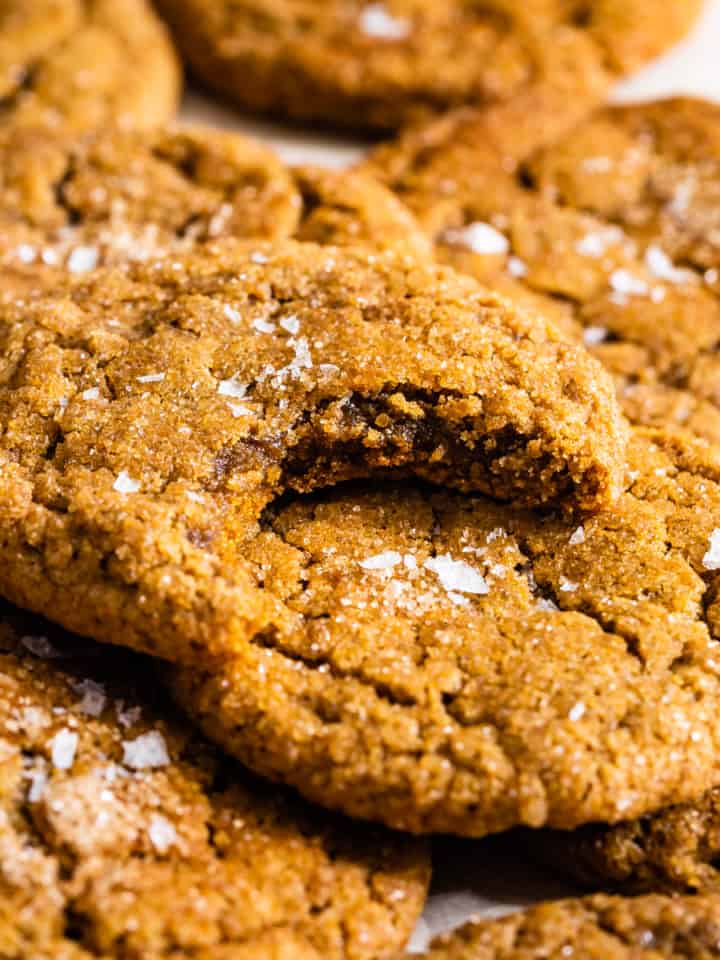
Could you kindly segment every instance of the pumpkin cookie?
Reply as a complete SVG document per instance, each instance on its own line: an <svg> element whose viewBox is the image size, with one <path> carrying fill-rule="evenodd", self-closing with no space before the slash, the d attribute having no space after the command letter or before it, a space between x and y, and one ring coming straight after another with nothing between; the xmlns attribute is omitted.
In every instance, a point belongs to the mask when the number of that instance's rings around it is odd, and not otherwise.
<svg viewBox="0 0 720 960"><path fill-rule="evenodd" d="M720 563L720 456L701 440L671 431L635 432L629 448L629 490L610 509L581 522L521 512L487 499L410 488L338 491L270 507L263 516L261 535L243 551L257 578L286 607L287 626L265 633L227 662L172 673L174 695L209 735L260 773L291 783L307 796L356 815L415 831L483 835L519 825L570 827L595 820L619 821L682 799L693 799L720 779L717 762L720 671L713 593Z"/></svg>
<svg viewBox="0 0 720 960"><path fill-rule="evenodd" d="M414 840L360 827L313 809L278 788L259 783L203 742L161 698L151 665L139 657L65 636L44 622L2 606L0 622L0 954L9 960L164 957L215 960L228 956L258 960L388 957L404 945L422 908L429 877L428 852Z"/></svg>
<svg viewBox="0 0 720 960"><path fill-rule="evenodd" d="M69 142L38 129L14 131L0 139L0 296L12 299L55 286L96 267L186 253L221 238L298 239L392 250L428 260L432 247L409 213L391 192L363 174L315 169L288 169L270 149L243 136L199 128L176 131L114 132L88 136L81 143Z"/></svg>
<svg viewBox="0 0 720 960"><path fill-rule="evenodd" d="M671 806L643 818L612 825L594 824L574 832L544 831L528 836L523 835L523 841L542 859L566 872L585 885L596 887L611 887L635 892L654 891L683 892L720 892L720 789L714 789L692 803Z"/></svg>
<svg viewBox="0 0 720 960"><path fill-rule="evenodd" d="M469 923L453 933L437 938L418 960L531 960L572 957L582 960L631 960L671 958L675 960L715 960L720 954L720 896L678 897L649 896L635 899L603 896L545 903L502 918Z"/></svg>
<svg viewBox="0 0 720 960"><path fill-rule="evenodd" d="M417 266L407 258L289 242L282 244L231 244L117 270L97 270L82 281L63 283L46 296L0 307L0 592L19 605L51 617L70 630L192 664L200 654L226 653L287 628L292 618L277 597L261 589L244 553L264 506L287 489L301 491L389 469L513 500L597 509L614 499L622 480L625 430L604 371L588 354L562 340L553 327L444 268Z"/></svg>
<svg viewBox="0 0 720 960"><path fill-rule="evenodd" d="M324 2L244 0L159 0L158 6L171 25L180 48L191 68L206 84L245 107L301 119L321 120L351 128L395 128L415 117L467 102L484 104L511 101L518 121L529 122L542 107L549 117L574 101L578 111L601 99L616 77L641 65L681 37L693 22L701 6L700 0L668 0L660 17L654 0L592 0L582 3L553 0L517 3L500 0L479 4L461 0L330 0Z"/></svg>
<svg viewBox="0 0 720 960"><path fill-rule="evenodd" d="M0 130L20 126L61 126L73 131L102 127L108 123L146 127L164 121L174 114L180 91L180 73L169 37L146 0L4 0L0 14Z"/></svg>
<svg viewBox="0 0 720 960"><path fill-rule="evenodd" d="M720 438L720 106L692 100L674 100L599 111L561 138L545 138L541 132L530 143L523 128L474 111L459 111L378 150L369 167L389 184L419 217L440 258L548 314L586 344L616 376L621 403L632 422L649 425L674 421L717 443Z"/></svg>

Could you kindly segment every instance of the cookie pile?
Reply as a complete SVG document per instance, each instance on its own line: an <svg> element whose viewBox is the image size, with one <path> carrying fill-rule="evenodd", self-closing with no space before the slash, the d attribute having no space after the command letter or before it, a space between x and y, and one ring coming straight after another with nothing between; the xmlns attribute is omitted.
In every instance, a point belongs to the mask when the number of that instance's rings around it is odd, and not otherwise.
<svg viewBox="0 0 720 960"><path fill-rule="evenodd" d="M423 909L430 879L432 834L476 838L507 831L548 870L568 870L589 894L470 924L428 946L428 960L527 960L544 957L720 958L720 120L720 108L688 99L611 109L603 104L613 81L677 41L696 19L700 0L668 0L661 14L646 0L434 2L159 0L157 15L144 0L6 0L0 14L0 957L10 960L400 960ZM194 76L243 107L297 121L384 131L389 138L352 171L286 166L268 146L227 131L172 125L181 87L174 42Z"/></svg>

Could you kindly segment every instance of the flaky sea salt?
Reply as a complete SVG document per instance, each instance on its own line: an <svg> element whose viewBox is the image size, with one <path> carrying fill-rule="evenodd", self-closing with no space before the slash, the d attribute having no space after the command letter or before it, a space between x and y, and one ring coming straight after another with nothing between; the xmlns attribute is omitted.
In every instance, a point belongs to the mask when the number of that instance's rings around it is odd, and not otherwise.
<svg viewBox="0 0 720 960"><path fill-rule="evenodd" d="M65 770L70 769L73 765L77 748L78 740L78 734L64 727L55 735L50 743L51 759L53 766L59 769Z"/></svg>
<svg viewBox="0 0 720 960"><path fill-rule="evenodd" d="M507 271L513 278L522 278L528 275L528 268L525 262L516 256L509 256L507 263Z"/></svg>
<svg viewBox="0 0 720 960"><path fill-rule="evenodd" d="M715 528L712 532L709 539L709 547L702 559L703 566L708 570L716 570L720 569L720 528Z"/></svg>
<svg viewBox="0 0 720 960"><path fill-rule="evenodd" d="M584 343L588 346L598 345L606 340L609 332L607 328L600 326L592 326L592 325L585 328L583 332L583 337Z"/></svg>
<svg viewBox="0 0 720 960"><path fill-rule="evenodd" d="M641 296L647 294L648 288L646 283L626 269L621 268L614 271L610 277L610 285L615 292L623 295L632 296L636 295Z"/></svg>
<svg viewBox="0 0 720 960"><path fill-rule="evenodd" d="M376 555L369 557L362 561L359 561L359 566L367 570L380 570L391 569L398 564L402 562L402 556L397 551L385 551Z"/></svg>
<svg viewBox="0 0 720 960"><path fill-rule="evenodd" d="M572 546L579 545L585 542L585 531L583 525L578 526L569 539L569 544Z"/></svg>
<svg viewBox="0 0 720 960"><path fill-rule="evenodd" d="M234 418L238 418L244 416L250 415L254 412L251 408L244 404L240 404L228 403L228 406Z"/></svg>
<svg viewBox="0 0 720 960"><path fill-rule="evenodd" d="M280 326L286 331L293 335L298 334L300 327L300 321L295 315L291 315L281 318L279 321Z"/></svg>
<svg viewBox="0 0 720 960"><path fill-rule="evenodd" d="M131 741L123 741L123 763L133 769L159 768L168 765L170 761L165 740L162 734L158 731L150 731Z"/></svg>
<svg viewBox="0 0 720 960"><path fill-rule="evenodd" d="M565 577L561 575L559 582L559 587L562 592L574 592L578 589L579 585L577 582L572 581Z"/></svg>
<svg viewBox="0 0 720 960"><path fill-rule="evenodd" d="M393 16L382 3L373 3L365 7L360 15L359 21L360 29L368 36L391 40L403 39L409 35L411 26L408 20Z"/></svg>
<svg viewBox="0 0 720 960"><path fill-rule="evenodd" d="M227 379L220 381L218 385L218 394L236 399L241 399L246 396L248 385L240 382L234 376Z"/></svg>
<svg viewBox="0 0 720 960"><path fill-rule="evenodd" d="M30 264L34 262L37 256L37 252L36 248L28 244L20 244L15 250L15 254L20 261L25 264Z"/></svg>
<svg viewBox="0 0 720 960"><path fill-rule="evenodd" d="M584 715L586 711L585 703L579 701L572 707L568 713L568 719L573 722L579 721Z"/></svg>
<svg viewBox="0 0 720 960"><path fill-rule="evenodd" d="M153 814L148 829L148 835L155 849L162 854L175 844L177 839L177 834L174 826L167 818L159 814Z"/></svg>
<svg viewBox="0 0 720 960"><path fill-rule="evenodd" d="M424 564L425 568L430 570L437 575L443 588L449 592L477 594L481 595L489 593L489 587L483 576L473 567L464 561L452 559L448 554L427 559Z"/></svg>
<svg viewBox="0 0 720 960"><path fill-rule="evenodd" d="M105 708L107 698L104 687L100 684L88 678L76 683L74 689L81 695L81 699L77 706L80 711L87 715L95 717L99 717Z"/></svg>
<svg viewBox="0 0 720 960"><path fill-rule="evenodd" d="M576 245L576 251L582 256L590 258L599 258L603 256L611 246L621 243L624 237L623 231L619 227L608 226L586 234Z"/></svg>
<svg viewBox="0 0 720 960"><path fill-rule="evenodd" d="M48 779L46 768L42 758L38 758L36 764L32 770L28 771L27 776L30 782L30 785L27 796L28 802L32 803L36 803L40 801L43 795Z"/></svg>
<svg viewBox="0 0 720 960"><path fill-rule="evenodd" d="M242 318L240 313L228 304L227 304L223 306L223 314L227 320L234 324L236 324L240 322Z"/></svg>
<svg viewBox="0 0 720 960"><path fill-rule="evenodd" d="M125 494L130 494L138 492L140 488L140 482L129 475L128 472L123 470L117 477L113 485L113 489L117 492Z"/></svg>
<svg viewBox="0 0 720 960"><path fill-rule="evenodd" d="M26 635L21 638L22 645L34 655L39 658L48 659L56 658L62 655L60 651L51 643L47 637L41 636Z"/></svg>
<svg viewBox="0 0 720 960"><path fill-rule="evenodd" d="M80 395L83 400L95 400L100 398L100 391L98 387L94 387L86 389Z"/></svg>
<svg viewBox="0 0 720 960"><path fill-rule="evenodd" d="M93 270L97 265L99 254L97 248L89 246L77 246L68 257L67 264L68 269L73 273L81 273Z"/></svg>
<svg viewBox="0 0 720 960"><path fill-rule="evenodd" d="M476 221L463 228L449 229L443 235L443 240L448 244L465 247L475 253L487 255L501 255L507 253L509 249L509 242L503 234L491 225L487 223Z"/></svg>
<svg viewBox="0 0 720 960"><path fill-rule="evenodd" d="M680 284L696 282L696 275L690 270L676 267L668 255L658 245L652 245L647 248L645 256L646 267L658 278L674 284Z"/></svg>
<svg viewBox="0 0 720 960"><path fill-rule="evenodd" d="M276 331L276 327L274 323L266 321L261 318L258 318L253 321L253 328L260 333L270 334Z"/></svg>
<svg viewBox="0 0 720 960"><path fill-rule="evenodd" d="M164 381L165 377L165 373L153 373L136 377L137 382L145 384L146 383L155 383Z"/></svg>

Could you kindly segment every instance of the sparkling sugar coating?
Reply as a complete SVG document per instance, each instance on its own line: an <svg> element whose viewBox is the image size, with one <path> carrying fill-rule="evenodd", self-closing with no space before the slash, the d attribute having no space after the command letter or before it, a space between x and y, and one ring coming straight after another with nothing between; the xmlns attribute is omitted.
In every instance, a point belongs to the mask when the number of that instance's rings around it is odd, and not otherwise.
<svg viewBox="0 0 720 960"><path fill-rule="evenodd" d="M598 895L584 899L564 900L540 904L499 919L482 920L469 923L450 934L437 938L417 960L530 960L534 958L596 958L604 960L713 960L717 957L720 932L720 896L684 897L649 896L633 899Z"/></svg>
<svg viewBox="0 0 720 960"><path fill-rule="evenodd" d="M556 320L571 337L583 341L614 375L619 399L629 420L646 426L674 422L716 443L720 440L720 107L697 100L679 99L598 110L564 133L539 122L536 128L515 122L512 116L460 110L378 149L366 168L398 192L421 222L442 260ZM507 240L507 254L478 252L447 241L480 220L496 227ZM517 258L526 266L521 274L513 267ZM553 118L541 112L540 118L552 124Z"/></svg>
<svg viewBox="0 0 720 960"><path fill-rule="evenodd" d="M268 10L266 0L159 0L157 5L170 24L183 56L205 84L247 109L352 128L398 128L411 121L469 101L491 108L508 103L523 123L533 122L541 105L555 104L557 111L586 110L602 100L616 78L654 57L688 31L700 8L700 0L666 0L660 16L655 0L625 0L621 5L594 0L580 10L566 2L476 4L461 0L326 0L284 0Z"/></svg>
<svg viewBox="0 0 720 960"><path fill-rule="evenodd" d="M696 795L719 780L717 711L720 706L720 618L717 601L718 575L703 564L708 538L720 519L720 460L716 451L689 434L672 429L635 432L629 448L628 491L611 508L577 524L555 515L526 513L487 499L403 486L381 489L358 485L283 503L264 512L262 534L244 550L258 577L286 609L287 623L219 665L173 672L172 685L179 702L212 738L261 773L288 782L310 797L353 814L414 831L483 835L521 825L569 827L593 821L620 821Z"/></svg>
<svg viewBox="0 0 720 960"><path fill-rule="evenodd" d="M109 125L151 127L174 116L180 93L180 69L165 29L146 0L37 0L5 0L0 13L0 101L0 137L11 129L46 127L56 132L60 128L73 133ZM78 254L78 267L83 267L83 256Z"/></svg>
<svg viewBox="0 0 720 960"><path fill-rule="evenodd" d="M523 501L596 509L614 498L621 485L625 431L605 372L584 351L566 343L552 326L443 268L417 266L404 257L289 242L273 245L226 243L164 261L96 272L22 304L0 305L0 347L6 359L0 380L0 590L17 604L51 617L68 629L184 662L241 648L285 623L285 614L245 560L245 541L255 537L264 505L286 490L306 491L347 479L392 471ZM297 337L278 322L287 315L300 325ZM274 321L272 335L256 330L257 318ZM86 389L99 389L99 399L87 401ZM242 397L242 410L230 408L234 397ZM164 379L147 382L161 368Z"/></svg>
<svg viewBox="0 0 720 960"><path fill-rule="evenodd" d="M428 856L422 845L354 825L312 809L279 788L262 785L225 760L180 719L161 695L150 663L122 651L112 651L53 631L53 658L38 659L19 641L24 630L47 631L54 628L3 606L0 621L0 954L12 960L119 958L237 957L249 960L377 960L401 949L422 907L429 876ZM78 703L78 685L104 690L103 707L89 714Z"/></svg>
<svg viewBox="0 0 720 960"><path fill-rule="evenodd" d="M239 134L191 127L138 133L112 130L91 134L80 140L34 129L23 129L0 136L0 298L14 299L67 282L69 276L82 279L91 268L187 253L223 238L277 240L293 237L317 242L395 250L420 258L430 257L430 245L404 206L388 190L362 174L303 168L288 169L269 148ZM227 319L242 324L243 318L228 304L225 308ZM261 332L270 333L267 319L257 317ZM292 316L282 320L292 326Z"/></svg>

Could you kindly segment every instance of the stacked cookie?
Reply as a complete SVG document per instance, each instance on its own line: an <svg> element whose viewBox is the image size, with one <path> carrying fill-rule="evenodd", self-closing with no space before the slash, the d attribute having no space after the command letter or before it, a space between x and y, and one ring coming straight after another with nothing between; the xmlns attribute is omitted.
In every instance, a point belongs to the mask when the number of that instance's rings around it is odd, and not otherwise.
<svg viewBox="0 0 720 960"><path fill-rule="evenodd" d="M179 72L167 33L145 3L37 1L0 10L0 57L5 77L0 117L0 530L0 957L34 958L385 958L401 956L428 892L431 834L479 837L510 830L549 867L568 863L595 894L472 925L429 947L428 958L720 956L720 897L715 872L720 743L716 573L720 568L720 428L716 346L720 339L720 110L689 100L610 110L601 104L613 79L661 50L691 25L699 3L669 2L660 19L644 1L489 3L238 3L165 0L158 4L193 72L246 107L324 123L402 130L352 172L286 167L268 147L222 130L163 128L176 108ZM598 894L610 885L644 897Z"/></svg>

